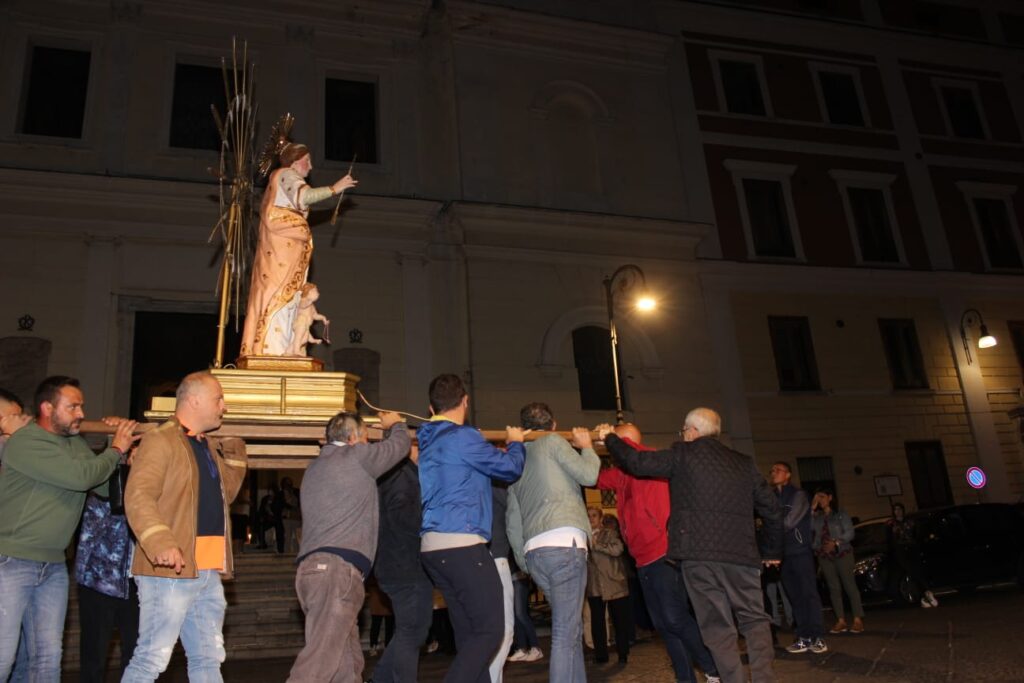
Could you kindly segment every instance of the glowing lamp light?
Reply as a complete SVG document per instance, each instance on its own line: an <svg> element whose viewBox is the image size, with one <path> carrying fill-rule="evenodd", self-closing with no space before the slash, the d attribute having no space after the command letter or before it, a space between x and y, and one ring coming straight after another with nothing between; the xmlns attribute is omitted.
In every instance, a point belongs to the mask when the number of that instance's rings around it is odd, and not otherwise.
<svg viewBox="0 0 1024 683"><path fill-rule="evenodd" d="M979 330L979 335L977 343L979 349L984 349L993 347L997 345L997 340L989 331L979 311L973 308L967 310L962 314L960 324L960 333L966 359L969 365L973 362L970 349L967 333L967 328L976 323Z"/></svg>
<svg viewBox="0 0 1024 683"><path fill-rule="evenodd" d="M645 312L654 310L656 308L657 304L656 300L649 296L643 296L638 299L636 303L636 307L639 311L643 311Z"/></svg>
<svg viewBox="0 0 1024 683"><path fill-rule="evenodd" d="M986 326L983 324L979 326L981 335L978 341L978 347L983 349L993 347L997 345L997 339L990 334Z"/></svg>

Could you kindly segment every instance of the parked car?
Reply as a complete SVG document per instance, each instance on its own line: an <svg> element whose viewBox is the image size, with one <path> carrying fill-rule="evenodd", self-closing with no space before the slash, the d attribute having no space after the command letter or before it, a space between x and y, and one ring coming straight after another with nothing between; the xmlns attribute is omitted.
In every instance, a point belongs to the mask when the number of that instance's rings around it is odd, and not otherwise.
<svg viewBox="0 0 1024 683"><path fill-rule="evenodd" d="M971 590L983 584L1015 579L1024 588L1024 514L1019 507L1003 504L976 504L945 507L916 512L906 516L914 522L915 552L919 554L921 566L933 589L955 588L959 590ZM856 524L854 541L855 573L859 588L864 595L883 595L910 604L920 601L922 589L893 558L889 518L878 518Z"/></svg>

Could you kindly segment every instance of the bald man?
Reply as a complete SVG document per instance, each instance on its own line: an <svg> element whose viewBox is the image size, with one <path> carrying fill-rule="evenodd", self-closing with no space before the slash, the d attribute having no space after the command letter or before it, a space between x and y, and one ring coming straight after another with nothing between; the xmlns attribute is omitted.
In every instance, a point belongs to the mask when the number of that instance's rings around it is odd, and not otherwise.
<svg viewBox="0 0 1024 683"><path fill-rule="evenodd" d="M132 566L139 592L140 622L138 643L121 682L152 682L166 669L179 634L187 655L189 681L221 681L220 666L226 657L222 630L226 607L221 575L230 578L233 569L228 507L240 489L248 465L244 443L239 439L220 439L206 435L220 427L225 410L223 391L217 379L207 371L187 375L177 389L175 416L145 435L134 458L125 492L126 515L138 541Z"/></svg>
<svg viewBox="0 0 1024 683"><path fill-rule="evenodd" d="M748 680L737 647L736 623L745 639L752 683L774 683L772 636L763 604L760 581L762 562L777 564L782 554L782 513L777 499L749 456L731 450L718 440L722 423L716 411L699 407L689 412L680 431L683 440L660 452L642 452L616 435L610 425L600 425L597 430L616 464L632 476L664 478L668 480L670 501L667 558L681 563L683 577L704 641L713 657L722 681L736 683ZM754 512L764 519L764 560L755 539Z"/></svg>
<svg viewBox="0 0 1024 683"><path fill-rule="evenodd" d="M674 669L676 681L697 683L692 662L699 664L710 683L718 683L718 670L710 653L703 643L698 625L691 614L679 563L667 559L668 541L667 525L670 513L669 484L664 478L636 478L617 467L601 470L596 488L615 491L622 533L630 554L635 558L644 600L656 630L661 634ZM623 442L638 451L649 452L654 450L642 445L641 431L633 423L615 426L614 432Z"/></svg>

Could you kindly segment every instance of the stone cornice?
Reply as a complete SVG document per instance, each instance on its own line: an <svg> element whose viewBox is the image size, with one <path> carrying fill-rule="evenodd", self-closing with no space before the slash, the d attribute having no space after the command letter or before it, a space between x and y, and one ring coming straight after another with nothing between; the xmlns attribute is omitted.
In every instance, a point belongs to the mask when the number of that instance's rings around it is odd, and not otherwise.
<svg viewBox="0 0 1024 683"><path fill-rule="evenodd" d="M233 34L254 44L267 36L266 30L279 29L280 41L285 42L287 24L298 24L314 27L317 35L341 35L362 39L372 37L386 41L400 35L417 36L421 35L424 17L430 9L429 0L374 0L364 3L327 3L308 0L257 1L227 0L212 3L205 0L163 0L141 3L141 10L131 19L134 25L143 30L152 27L172 37L175 25L181 28L180 35L190 34L203 24L222 24L232 30L226 34L226 41ZM62 6L76 13L73 22L80 27L84 24L95 29L105 29L111 21L112 0L60 0L40 6L36 3L12 2L9 12L16 20L35 23L41 21L50 22ZM117 2L116 5L131 5L136 3Z"/></svg>
<svg viewBox="0 0 1024 683"><path fill-rule="evenodd" d="M487 254L491 249L546 253L559 252L575 255L619 255L626 253L640 257L688 261L694 259L697 245L713 229L710 225L683 221L500 205L456 203L453 210L453 218L459 222L467 249Z"/></svg>
<svg viewBox="0 0 1024 683"><path fill-rule="evenodd" d="M668 55L673 43L673 38L661 34L582 21L470 2L455 1L448 4L454 44L473 44L495 49L513 50L518 55L533 53L549 58L581 60L604 63L627 68L660 71L667 69Z"/></svg>
<svg viewBox="0 0 1024 683"><path fill-rule="evenodd" d="M1024 277L1012 275L901 269L841 268L798 265L753 263L704 260L698 262L701 282L707 287L729 291L782 292L800 292L812 295L888 296L934 298L953 293L964 295L1019 299Z"/></svg>

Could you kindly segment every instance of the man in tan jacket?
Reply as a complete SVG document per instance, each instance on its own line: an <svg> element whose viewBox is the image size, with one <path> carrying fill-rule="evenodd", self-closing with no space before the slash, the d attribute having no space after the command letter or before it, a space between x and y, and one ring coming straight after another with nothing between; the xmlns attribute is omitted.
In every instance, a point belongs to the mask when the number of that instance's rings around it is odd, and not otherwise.
<svg viewBox="0 0 1024 683"><path fill-rule="evenodd" d="M222 632L226 604L220 575L231 576L232 560L228 507L239 491L247 468L245 445L240 439L218 439L204 436L219 427L225 410L222 388L216 378L204 371L185 376L177 391L175 417L145 435L134 458L125 493L126 515L138 541L132 568L139 589L140 629L137 646L121 682L154 681L166 668L179 635L187 655L189 681L221 682L220 666L226 656Z"/></svg>

